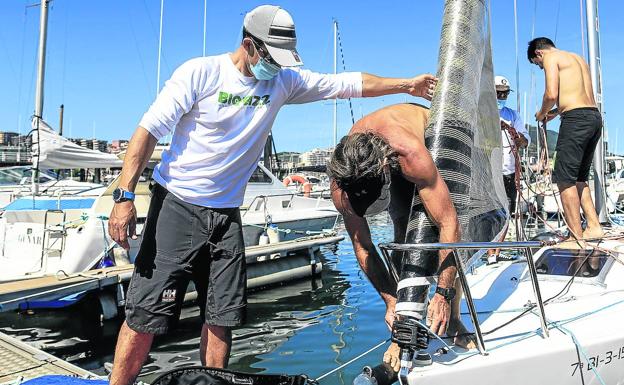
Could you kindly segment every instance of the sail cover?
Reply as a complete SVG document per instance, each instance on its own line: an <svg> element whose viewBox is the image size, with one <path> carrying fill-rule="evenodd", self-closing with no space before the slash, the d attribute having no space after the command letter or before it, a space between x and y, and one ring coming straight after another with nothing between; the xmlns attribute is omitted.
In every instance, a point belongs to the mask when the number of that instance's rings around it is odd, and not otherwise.
<svg viewBox="0 0 624 385"><path fill-rule="evenodd" d="M114 155L82 147L59 135L43 120L35 117L32 121L33 132L32 130L33 139L32 154L33 164L34 168L47 169L88 168L100 168L121 167L123 162L119 158Z"/></svg>
<svg viewBox="0 0 624 385"><path fill-rule="evenodd" d="M501 169L501 136L494 81L490 42L489 17L484 0L446 0L445 6L439 52L437 76L439 80L432 102L429 123L425 133L425 142L440 173L447 185L458 215L462 241L491 241L498 238L507 224L509 216ZM438 268L438 251L417 251L404 255L398 294L397 313L410 315L422 320L426 307L429 285L420 278L435 275ZM415 194L406 236L406 243L438 242L438 229L429 218L417 194ZM465 268L486 250L475 252L459 252ZM405 282L426 283L414 285Z"/></svg>

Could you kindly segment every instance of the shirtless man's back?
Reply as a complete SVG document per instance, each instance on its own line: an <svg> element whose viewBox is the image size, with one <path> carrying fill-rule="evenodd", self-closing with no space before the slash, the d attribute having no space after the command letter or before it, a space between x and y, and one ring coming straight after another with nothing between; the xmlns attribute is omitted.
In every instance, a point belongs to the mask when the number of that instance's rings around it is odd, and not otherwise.
<svg viewBox="0 0 624 385"><path fill-rule="evenodd" d="M564 113L570 110L583 107L596 107L596 105L593 94L591 79L587 63L577 54L561 50L557 50L551 54L552 59L559 69L559 98L557 102L559 113Z"/></svg>
<svg viewBox="0 0 624 385"><path fill-rule="evenodd" d="M602 116L596 107L588 65L581 57L573 53L557 49L550 39L541 37L531 41L527 52L529 61L544 70L546 83L542 106L535 116L537 121L544 122L553 119L559 112L561 116L561 124L556 149L557 153L553 175L553 181L557 183L563 206L566 221L572 236L578 240L599 237L603 234L587 183L594 152L602 132ZM580 213L581 206L587 222L586 230L582 231ZM556 103L559 111L551 114L551 109Z"/></svg>

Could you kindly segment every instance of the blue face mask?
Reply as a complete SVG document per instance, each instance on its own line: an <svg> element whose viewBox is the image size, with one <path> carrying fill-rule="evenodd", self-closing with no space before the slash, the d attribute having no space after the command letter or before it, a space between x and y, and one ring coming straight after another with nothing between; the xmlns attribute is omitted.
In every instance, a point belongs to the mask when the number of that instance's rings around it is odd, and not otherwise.
<svg viewBox="0 0 624 385"><path fill-rule="evenodd" d="M258 80L270 80L276 76L280 72L281 68L266 61L264 58L260 57L258 61L255 65L250 65L250 69L254 76Z"/></svg>
<svg viewBox="0 0 624 385"><path fill-rule="evenodd" d="M498 109L500 110L501 109L505 107L507 99L506 101L506 99L504 100L497 100Z"/></svg>

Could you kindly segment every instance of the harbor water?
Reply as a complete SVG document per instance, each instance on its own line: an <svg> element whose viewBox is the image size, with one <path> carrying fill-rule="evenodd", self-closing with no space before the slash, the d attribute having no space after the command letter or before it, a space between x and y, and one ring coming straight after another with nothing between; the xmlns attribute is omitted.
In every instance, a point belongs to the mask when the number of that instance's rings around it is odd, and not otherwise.
<svg viewBox="0 0 624 385"><path fill-rule="evenodd" d="M247 324L233 330L233 343L229 369L257 373L272 373L305 374L316 379L390 337L384 321L385 305L358 266L351 243L343 227L338 231L346 238L337 245L322 248L324 266L322 276L264 290L250 293ZM68 309L0 314L0 331L98 374L104 375L112 360L118 331L122 320L101 321L93 300L88 299L81 304ZM196 305L184 307L179 326L168 335L156 338L152 350L139 379L148 382L170 369L200 364L198 346L201 323ZM388 343L322 380L320 384L351 384L364 365L374 365L380 362ZM392 240L392 226L386 213L369 220L374 243Z"/></svg>

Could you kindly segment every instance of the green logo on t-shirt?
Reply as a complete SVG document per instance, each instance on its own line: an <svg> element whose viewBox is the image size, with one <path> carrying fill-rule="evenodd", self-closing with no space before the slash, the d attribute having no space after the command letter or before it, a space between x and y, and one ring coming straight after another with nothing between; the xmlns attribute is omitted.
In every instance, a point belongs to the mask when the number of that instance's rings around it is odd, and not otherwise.
<svg viewBox="0 0 624 385"><path fill-rule="evenodd" d="M257 107L261 107L266 105L270 103L270 95L266 95L260 96L252 95L246 96L234 95L226 92L220 91L219 94L218 101L220 104L233 105L244 106Z"/></svg>

